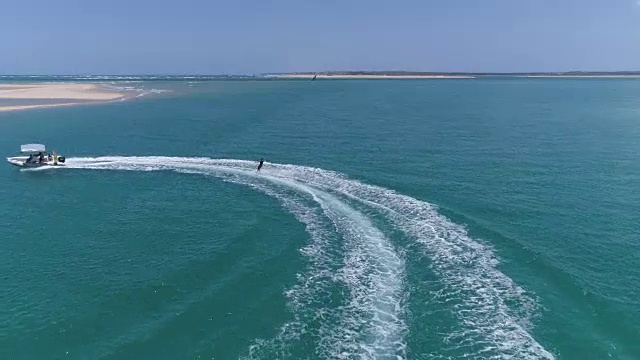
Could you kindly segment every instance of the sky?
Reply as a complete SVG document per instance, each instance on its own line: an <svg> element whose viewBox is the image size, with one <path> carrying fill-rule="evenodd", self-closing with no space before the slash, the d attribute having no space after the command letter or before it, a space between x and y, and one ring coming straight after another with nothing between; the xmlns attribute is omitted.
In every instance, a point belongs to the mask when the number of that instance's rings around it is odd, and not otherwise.
<svg viewBox="0 0 640 360"><path fill-rule="evenodd" d="M354 70L396 70L450 72L520 72L587 70L595 71L640 70L640 0L340 0L224 0L0 0L0 74L254 74L274 72Z"/></svg>

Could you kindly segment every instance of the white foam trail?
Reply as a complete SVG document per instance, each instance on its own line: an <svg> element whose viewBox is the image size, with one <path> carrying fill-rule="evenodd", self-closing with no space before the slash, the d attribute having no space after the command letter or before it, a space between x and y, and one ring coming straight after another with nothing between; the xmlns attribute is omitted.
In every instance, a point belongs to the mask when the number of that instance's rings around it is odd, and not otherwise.
<svg viewBox="0 0 640 360"><path fill-rule="evenodd" d="M433 270L444 278L445 291L439 294L439 299L443 304L453 300L461 302L455 306L456 314L461 321L462 329L449 335L447 340L454 346L482 348L468 354L485 358L554 359L553 355L541 346L527 330L535 309L535 301L526 295L524 290L496 268L498 261L489 247L470 238L463 227L453 223L437 212L434 206L384 188L363 184L336 173L296 166L282 165L287 172L286 176L295 179L303 179L307 184L354 199L382 211L398 228L424 245L424 250L429 256ZM509 308L508 303L516 305Z"/></svg>
<svg viewBox="0 0 640 360"><path fill-rule="evenodd" d="M452 309L460 321L461 330L451 333L447 338L453 348L457 348L471 358L520 359L554 359L553 355L538 343L527 330L536 305L524 290L496 268L498 262L488 246L470 238L464 229L445 218L432 205L384 188L364 184L330 171L292 165L267 164L262 174L256 174L253 162L225 159L151 157L104 157L67 160L70 167L133 170L170 170L212 173L216 176L241 179L259 178L310 193L350 244L345 270L352 271L342 274L348 286L359 286L352 296L354 308L369 310L368 315L374 317L369 330L372 335L364 349L371 352L360 354L367 358L385 354L384 350L396 349L396 355L403 356L404 350L396 340L402 338L403 326L397 285L402 283L404 265L392 249L388 241L363 214L359 213L339 198L351 199L381 212L399 229L422 245L431 260L430 266L442 279L445 286L435 297L444 304L455 303ZM332 338L340 341L348 356L354 342L349 343L346 338ZM372 295L373 289L382 294L377 298ZM330 357L340 357L340 353L333 352ZM375 327L380 319L382 329ZM381 331L388 328L390 333Z"/></svg>
<svg viewBox="0 0 640 360"><path fill-rule="evenodd" d="M357 355L361 357L375 359L385 359L404 358L406 346L403 339L405 325L402 319L403 311L401 306L404 263L395 252L388 239L363 215L335 197L326 193L305 185L288 182L293 187L309 193L320 205L347 242L346 264L340 275L351 293L350 302L341 310L349 316L343 316L339 325L340 333L329 330L323 340L322 348L330 350L329 358L347 358Z"/></svg>
<svg viewBox="0 0 640 360"><path fill-rule="evenodd" d="M447 340L454 346L483 348L472 355L489 358L550 359L555 357L536 341L527 330L535 309L535 301L526 295L524 290L496 268L498 261L489 247L470 238L462 227L453 223L437 212L432 205L382 188L363 184L353 180L346 179L338 174L313 171L303 168L296 168L297 174L290 174L293 178L302 177L309 183L344 195L380 210L402 230L423 245L431 260L433 269L445 279L445 290L438 295L442 304L454 300L461 300L461 304L456 304L456 312L462 323L463 329L448 336ZM517 308L509 308L508 303L516 304ZM496 355L483 354L488 349Z"/></svg>
<svg viewBox="0 0 640 360"><path fill-rule="evenodd" d="M28 168L21 168L20 171L23 172L32 172L47 171L53 169L60 168L59 166L55 166L43 165L43 166Z"/></svg>
<svg viewBox="0 0 640 360"><path fill-rule="evenodd" d="M143 87L123 86L119 83L111 83L109 84L101 84L101 87L106 90L118 91L130 93L136 93L135 97L142 97L151 94L158 94L166 92L172 92L168 89L154 89L156 88L147 89Z"/></svg>
<svg viewBox="0 0 640 360"><path fill-rule="evenodd" d="M258 339L249 349L248 359L255 359L272 358L274 353L281 357L292 358L291 349L293 347L292 343L299 342L302 334L312 334L316 336L323 336L324 330L318 334L316 329L307 327L320 312L328 320L339 319L339 315L322 300L332 287L336 286L337 281L333 275L335 268L339 268L338 260L332 253L330 243L332 236L326 229L316 208L305 205L301 199L296 199L289 195L269 186L259 185L247 180L246 184L280 200L284 207L293 214L298 220L306 225L306 230L310 237L310 243L301 249L301 253L308 259L310 266L304 273L297 275L299 282L285 293L289 304L295 319L282 325L277 335L272 339L267 341ZM327 355L321 348L318 352Z"/></svg>
<svg viewBox="0 0 640 360"><path fill-rule="evenodd" d="M214 175L227 180L252 186L280 199L295 216L307 225L307 229L312 237L312 246L304 249L315 258L315 265L307 275L302 277L301 284L287 293L293 300L296 319L282 327L279 336L273 341L257 345L277 346L280 353L286 351L287 340L295 340L304 329L305 324L298 306L318 296L317 278L330 275L334 283L338 280L344 284L349 292L349 301L336 309L330 308L320 308L330 317L337 317L338 322L324 322L319 331L319 342L317 352L329 358L350 358L354 356L369 359L400 359L406 357L404 334L406 330L401 303L403 295L404 262L395 252L388 239L363 215L339 199L323 191L300 182L264 174L257 174L253 168L210 164L211 159L143 158L107 157L103 158L67 159L67 167L78 168L132 170L146 171L167 170ZM274 188L273 185L285 187L310 196L323 210L345 241L344 265L337 278L328 271L327 256L322 253L328 248L316 217L310 209ZM315 281L316 291L309 291L311 279ZM259 354L262 349L253 347L251 353ZM222 161L226 163L238 165L236 161ZM325 278L323 286L328 286Z"/></svg>

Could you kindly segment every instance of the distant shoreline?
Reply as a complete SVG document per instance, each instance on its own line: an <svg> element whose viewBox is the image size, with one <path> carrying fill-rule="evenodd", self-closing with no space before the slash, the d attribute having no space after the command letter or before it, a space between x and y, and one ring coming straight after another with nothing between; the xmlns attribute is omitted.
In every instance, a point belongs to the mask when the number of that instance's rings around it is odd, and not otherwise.
<svg viewBox="0 0 640 360"><path fill-rule="evenodd" d="M27 104L16 104L0 105L0 111L10 111L52 107L68 106L112 101L117 100L124 99L126 95L121 92L108 90L101 88L99 84L91 83L49 83L7 84L0 84L0 100L33 100L35 103ZM52 103L37 104L38 100L60 100L60 102Z"/></svg>
<svg viewBox="0 0 640 360"><path fill-rule="evenodd" d="M620 75L611 74L607 75L528 75L525 77L532 78L640 78L640 74L636 75Z"/></svg>
<svg viewBox="0 0 640 360"><path fill-rule="evenodd" d="M48 83L58 84L65 83L75 83L77 87L81 84L88 85L98 85L98 83L127 81L131 82L178 81L205 81L228 80L267 80L292 79L311 80L315 75L317 79L465 79L500 78L610 78L626 78L631 79L640 78L640 71L621 71L605 72L601 71L585 72L578 71L560 72L511 72L507 73L475 72L428 72L406 71L324 71L322 72L304 72L245 74L229 75L230 74L214 75L203 74L193 75L0 75L0 84L27 84L34 85Z"/></svg>
<svg viewBox="0 0 640 360"><path fill-rule="evenodd" d="M338 72L321 72L315 73L311 72L289 73L271 73L259 75L261 78L274 79L312 79L316 76L316 79L471 79L487 77L506 77L529 78L640 78L640 72L629 71L613 72L566 72L548 73L544 72L520 73L464 73L456 72L446 73L424 72L398 71L340 71Z"/></svg>
<svg viewBox="0 0 640 360"><path fill-rule="evenodd" d="M376 74L317 74L317 76L314 74L269 74L262 77L269 78L296 79L313 79L314 75L318 79L469 79L474 78L474 76L462 75L398 75Z"/></svg>

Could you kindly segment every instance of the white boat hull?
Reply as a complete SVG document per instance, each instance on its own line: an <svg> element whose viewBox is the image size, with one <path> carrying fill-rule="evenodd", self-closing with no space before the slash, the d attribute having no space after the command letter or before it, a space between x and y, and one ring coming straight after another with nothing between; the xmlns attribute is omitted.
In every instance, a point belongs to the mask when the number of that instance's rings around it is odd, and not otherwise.
<svg viewBox="0 0 640 360"><path fill-rule="evenodd" d="M34 168L46 166L64 166L63 160L56 163L52 160L50 161L46 160L41 163L39 162L33 162L27 163L26 161L29 157L8 157L7 162L15 166L23 168Z"/></svg>

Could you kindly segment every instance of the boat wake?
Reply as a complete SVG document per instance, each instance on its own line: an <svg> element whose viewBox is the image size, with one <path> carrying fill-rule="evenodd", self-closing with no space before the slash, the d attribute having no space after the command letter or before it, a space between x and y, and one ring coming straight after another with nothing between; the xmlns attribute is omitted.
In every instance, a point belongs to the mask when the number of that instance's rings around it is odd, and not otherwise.
<svg viewBox="0 0 640 360"><path fill-rule="evenodd" d="M306 226L311 241L300 251L308 260L308 267L298 278L298 283L285 293L294 318L282 326L274 339L255 341L247 351L246 359L300 357L301 348L313 344L316 356L323 358L398 359L413 357L407 344L411 329L407 322L407 303L416 300L409 297L409 288L421 285L408 283L404 253L417 250L429 260L424 266L429 266L438 279L440 287L430 300L454 314L457 324L451 333L440 335L448 347L434 351L430 358L458 357L503 359L554 359L553 355L537 342L529 332L530 320L535 313L536 303L524 290L496 268L498 262L489 246L469 237L463 227L453 223L438 213L434 206L384 188L368 185L327 170L293 165L269 164L260 172L256 172L254 162L224 159L164 157L112 157L68 158L66 168L77 169L145 171L171 171L212 176L227 181L246 185L277 198L287 210ZM381 218L415 246L408 247L392 242L389 230L378 225L377 218Z"/></svg>

